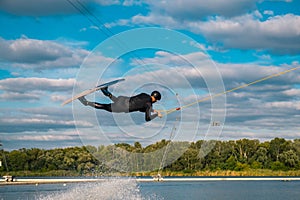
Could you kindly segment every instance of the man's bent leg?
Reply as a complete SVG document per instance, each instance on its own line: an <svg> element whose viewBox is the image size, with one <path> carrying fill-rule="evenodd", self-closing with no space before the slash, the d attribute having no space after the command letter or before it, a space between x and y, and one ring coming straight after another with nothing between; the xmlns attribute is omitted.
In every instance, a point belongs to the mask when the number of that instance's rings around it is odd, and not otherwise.
<svg viewBox="0 0 300 200"><path fill-rule="evenodd" d="M108 91L108 87L104 87L106 88L102 88L101 90L104 95L109 97L113 102L116 102L117 101L117 97L116 97L113 95Z"/></svg>
<svg viewBox="0 0 300 200"><path fill-rule="evenodd" d="M112 104L102 104L95 102L88 102L88 105L97 109L101 109L105 110L109 112L112 112L111 105Z"/></svg>
<svg viewBox="0 0 300 200"><path fill-rule="evenodd" d="M102 104L95 102L91 102L86 100L85 97L81 97L77 99L82 103L82 104L86 106L90 106L95 108L98 109L102 109L107 111L112 112L111 105L112 104Z"/></svg>
<svg viewBox="0 0 300 200"><path fill-rule="evenodd" d="M77 99L84 105L87 106L88 105L88 101L86 100L84 96L81 97Z"/></svg>

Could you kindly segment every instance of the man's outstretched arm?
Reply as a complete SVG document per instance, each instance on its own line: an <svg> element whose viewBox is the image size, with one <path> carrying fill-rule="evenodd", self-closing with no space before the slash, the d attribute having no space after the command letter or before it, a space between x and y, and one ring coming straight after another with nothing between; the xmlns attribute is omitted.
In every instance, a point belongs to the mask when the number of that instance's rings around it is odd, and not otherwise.
<svg viewBox="0 0 300 200"><path fill-rule="evenodd" d="M157 116L162 117L162 115L160 114L161 113L152 109L152 106L147 104L147 108L145 114L145 119L146 121L150 121L157 117ZM154 114L151 114L151 112L154 112Z"/></svg>

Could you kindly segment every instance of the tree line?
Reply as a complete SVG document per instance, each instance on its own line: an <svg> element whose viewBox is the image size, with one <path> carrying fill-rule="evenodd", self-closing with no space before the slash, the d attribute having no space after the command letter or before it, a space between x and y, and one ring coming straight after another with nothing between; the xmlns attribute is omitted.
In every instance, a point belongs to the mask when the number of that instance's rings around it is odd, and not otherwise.
<svg viewBox="0 0 300 200"><path fill-rule="evenodd" d="M2 174L9 172L37 172L44 173L52 171L59 171L72 172L72 175L82 175L86 174L105 175L115 172L130 172L157 171L186 172L223 170L242 171L252 169L258 169L279 170L283 171L290 170L300 170L300 139L288 140L281 138L275 138L269 141L260 142L259 140L242 139L238 140L222 141L217 140L206 141L200 140L196 142L186 142L162 140L153 144L143 147L138 141L132 145L124 143L97 147L91 146L50 149L49 150L36 148L7 151L1 150L0 158L2 165L0 172Z"/></svg>

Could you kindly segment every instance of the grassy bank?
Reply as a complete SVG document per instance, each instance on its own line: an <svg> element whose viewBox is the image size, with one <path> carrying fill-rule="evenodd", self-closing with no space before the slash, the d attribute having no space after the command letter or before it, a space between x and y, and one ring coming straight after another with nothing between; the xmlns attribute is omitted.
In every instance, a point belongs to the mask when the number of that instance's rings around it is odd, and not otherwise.
<svg viewBox="0 0 300 200"><path fill-rule="evenodd" d="M265 169L260 169L258 170L233 171L227 170L209 171L179 172L165 171L159 173L163 176L300 176L300 170L286 171L276 171ZM101 176L152 176L157 175L157 172L149 172L127 173L120 173L100 174L90 173L82 174L78 174L76 171L58 170L57 171L41 172L22 171L12 172L4 172L0 173L1 177L5 175L12 175L18 177L31 177L36 176L43 177L55 177L59 176L62 177L71 176L75 177L84 176L96 176L94 175Z"/></svg>
<svg viewBox="0 0 300 200"><path fill-rule="evenodd" d="M5 175L12 175L16 177L51 177L56 177L60 176L64 177L69 176L81 176L76 171L60 170L53 170L55 171L41 172L29 171L25 171L7 172L1 172L0 175L1 177Z"/></svg>
<svg viewBox="0 0 300 200"><path fill-rule="evenodd" d="M300 176L300 170L286 171L276 171L264 169L259 169L261 170L256 170L236 171L225 170L211 171L205 171L185 172L176 172L166 171L160 172L162 176ZM157 172L147 172L143 173L133 173L129 175L136 176L150 176L157 175Z"/></svg>

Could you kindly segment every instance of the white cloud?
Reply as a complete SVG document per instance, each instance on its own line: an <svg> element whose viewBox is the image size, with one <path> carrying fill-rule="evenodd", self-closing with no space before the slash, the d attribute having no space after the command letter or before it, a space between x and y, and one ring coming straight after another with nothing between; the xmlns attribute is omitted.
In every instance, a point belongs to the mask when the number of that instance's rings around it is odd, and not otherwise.
<svg viewBox="0 0 300 200"><path fill-rule="evenodd" d="M56 14L74 13L75 12L75 8L67 1L55 0L29 0L25 1L21 0L2 0L0 3L0 9L12 14L18 15L39 16L43 16L55 13ZM71 3L75 1L71 0ZM85 1L83 3L87 1L83 0Z"/></svg>
<svg viewBox="0 0 300 200"><path fill-rule="evenodd" d="M74 140L74 138L73 136L63 135L51 135L47 134L43 135L39 134L40 135L28 135L18 136L15 138L12 137L11 139L13 139L17 141L29 141L27 140L34 141L51 141L53 142L69 140Z"/></svg>
<svg viewBox="0 0 300 200"><path fill-rule="evenodd" d="M274 102L266 103L266 106L270 108L276 108L291 109L300 110L300 102L298 101L283 101L279 102Z"/></svg>
<svg viewBox="0 0 300 200"><path fill-rule="evenodd" d="M35 16L59 15L63 15L77 13L81 12L86 13L85 10L88 9L92 9L93 2L102 6L119 5L130 6L135 5L139 5L142 3L138 0L82 0L78 1L74 0L25 0L27 1L21 0L0 0L0 10L6 11L8 13L16 15Z"/></svg>
<svg viewBox="0 0 300 200"><path fill-rule="evenodd" d="M228 84L231 80L231 82L240 83L240 84L245 83L249 83L270 75L279 73L292 68L292 66L284 66L286 67L278 66L262 66L258 64L239 64L233 63L227 64L217 63L217 67L218 66L223 78ZM269 83L276 78L276 82L280 81L284 81L289 84L300 82L297 80L299 77L299 73L297 70L290 73L285 74L269 80ZM288 76L289 78L286 77Z"/></svg>
<svg viewBox="0 0 300 200"><path fill-rule="evenodd" d="M75 80L73 79L56 79L38 78L32 77L30 78L10 78L2 80L0 80L0 89L5 91L12 92L24 93L30 91L70 91L73 87Z"/></svg>
<svg viewBox="0 0 300 200"><path fill-rule="evenodd" d="M50 119L34 118L27 118L21 119L7 118L1 120L1 123L10 124L21 124L24 126L28 125L28 124L32 126L39 125L49 125L62 126L60 125L67 126L74 126L75 124L75 122L73 121L69 121L63 120L65 121L59 120ZM93 125L89 122L79 121L77 123L76 121L76 125L80 126L84 126L88 127Z"/></svg>
<svg viewBox="0 0 300 200"><path fill-rule="evenodd" d="M95 2L103 6L116 5L131 6L136 5L140 5L142 4L142 0L90 0L90 2Z"/></svg>
<svg viewBox="0 0 300 200"><path fill-rule="evenodd" d="M299 96L300 98L300 89L292 88L294 89L291 89L284 91L284 95L285 94L289 96Z"/></svg>
<svg viewBox="0 0 300 200"><path fill-rule="evenodd" d="M3 133L11 132L13 133L31 131L46 132L50 130L61 130L74 129L75 127L75 121L73 120L65 120L61 117L59 115L55 116L48 115L35 114L29 115L25 113L19 113L20 115L16 117L16 116L12 117L8 116L5 118L0 119L1 128L0 132ZM76 121L76 127L94 127L92 126L94 125L87 121Z"/></svg>
<svg viewBox="0 0 300 200"><path fill-rule="evenodd" d="M104 6L111 5L120 4L120 0L92 0L99 4Z"/></svg>
<svg viewBox="0 0 300 200"><path fill-rule="evenodd" d="M15 66L20 67L26 69L52 69L59 68L78 67L89 52L85 50L78 48L72 48L69 46L64 46L63 44L53 41L30 39L24 36L19 39L13 40L5 40L0 37L0 59L4 62L11 62Z"/></svg>
<svg viewBox="0 0 300 200"><path fill-rule="evenodd" d="M133 17L132 18L130 22L132 24L146 24L153 25L158 24L168 28L172 27L176 27L179 26L180 22L179 24L177 20L176 20L170 16L161 15L153 13L148 14L150 15L144 16L140 14ZM126 21L121 21L123 25Z"/></svg>
<svg viewBox="0 0 300 200"><path fill-rule="evenodd" d="M188 25L189 29L202 34L213 43L221 43L224 48L253 49L257 49L268 50L274 53L283 54L298 54L300 51L300 16L289 14L282 16L274 16L265 21L260 21L251 15L247 15L231 19L226 19L217 17L215 20L207 21L208 22L191 23Z"/></svg>
<svg viewBox="0 0 300 200"><path fill-rule="evenodd" d="M51 98L52 101L57 102L62 102L66 100L66 97L62 95L52 95Z"/></svg>
<svg viewBox="0 0 300 200"><path fill-rule="evenodd" d="M51 61L56 59L61 56L69 56L73 53L70 50L57 43L46 41L30 39L24 37L13 41L5 41L4 39L0 38L1 55L2 59L6 59L10 61L26 63L38 63L42 61Z"/></svg>
<svg viewBox="0 0 300 200"><path fill-rule="evenodd" d="M201 20L206 17L211 16L218 15L227 17L231 17L241 15L256 8L256 4L259 0L219 0L215 1L195 0L188 0L184 1L180 0L167 0L163 1L147 1L151 7L151 11L156 15L162 15L169 16L177 20L182 21L190 21Z"/></svg>
<svg viewBox="0 0 300 200"><path fill-rule="evenodd" d="M164 1L145 1L149 6L149 13L146 15L139 14L133 17L129 20L125 19L121 19L117 22L114 22L106 24L107 27L118 26L130 25L135 24L141 24L154 25L158 24L165 27L170 28L185 28L187 23L197 22L205 20L207 17L216 16L233 17L242 15L256 9L256 4L259 0L220 0L216 1L194 0L189 0L185 1L179 0L166 0Z"/></svg>
<svg viewBox="0 0 300 200"><path fill-rule="evenodd" d="M45 149L58 148L74 146L81 146L83 145L75 129L61 130L50 130L46 132L44 131L30 131L18 132L14 132L14 134L10 133L1 133L2 138L2 142L6 150L11 150L23 148L38 148Z"/></svg>
<svg viewBox="0 0 300 200"><path fill-rule="evenodd" d="M178 80L187 80L192 83L202 83L203 79L213 79L218 74L209 66L215 65L217 66L227 89L258 80L264 77L279 73L297 66L297 65L287 66L266 66L253 63L245 63L241 64L233 63L226 63L226 64L210 61L208 56L202 52L197 52L184 55L175 55L167 52L157 51L155 58L148 58L142 61L148 63L159 63L161 67L151 69L145 69L144 73L133 76L130 77L131 81L138 85L148 80L154 79L162 82L165 80L175 87L183 87L184 82ZM287 85L299 84L300 77L299 69L268 80L268 84L273 84L277 87ZM191 63L196 64L196 66L190 66L187 60ZM206 76L202 78L201 73L205 74Z"/></svg>
<svg viewBox="0 0 300 200"><path fill-rule="evenodd" d="M274 12L271 10L265 10L263 13L263 14L268 15L274 15Z"/></svg>
<svg viewBox="0 0 300 200"><path fill-rule="evenodd" d="M32 92L23 93L13 92L6 92L8 93L0 94L0 97L3 102L4 101L21 101L25 100L28 101L35 100L35 101L40 99L41 98L41 94L36 93Z"/></svg>
<svg viewBox="0 0 300 200"><path fill-rule="evenodd" d="M124 6L141 5L143 2L143 0L124 0L123 3Z"/></svg>
<svg viewBox="0 0 300 200"><path fill-rule="evenodd" d="M273 53L280 54L299 54L300 50L300 16L291 14L271 16L267 19L263 20L262 15L256 10L252 10L252 13L242 12L240 14L230 18L223 17L221 14L215 13L214 17L210 17L205 20L201 19L194 19L195 17L188 15L195 15L201 11L196 10L197 6L191 6L197 1L192 1L184 2L185 6L178 6L180 5L179 1L167 5L168 9L177 6L179 11L183 13L171 13L176 11L176 9L169 13L162 4L167 4L168 1L161 1L164 3L158 3L155 8L152 8L151 12L146 15L139 14L133 17L129 20L122 20L110 24L110 26L119 25L127 25L131 26L136 25L159 25L168 28L189 30L197 34L204 35L208 41L217 46L226 49L234 48L239 49L246 49L267 50ZM186 9L196 9L195 13L188 12ZM248 3L252 4L255 1L240 1L243 3ZM265 14L271 14L269 10ZM176 16L176 14L180 15L182 17ZM205 3L201 6L207 5ZM225 1L220 2L225 3Z"/></svg>

